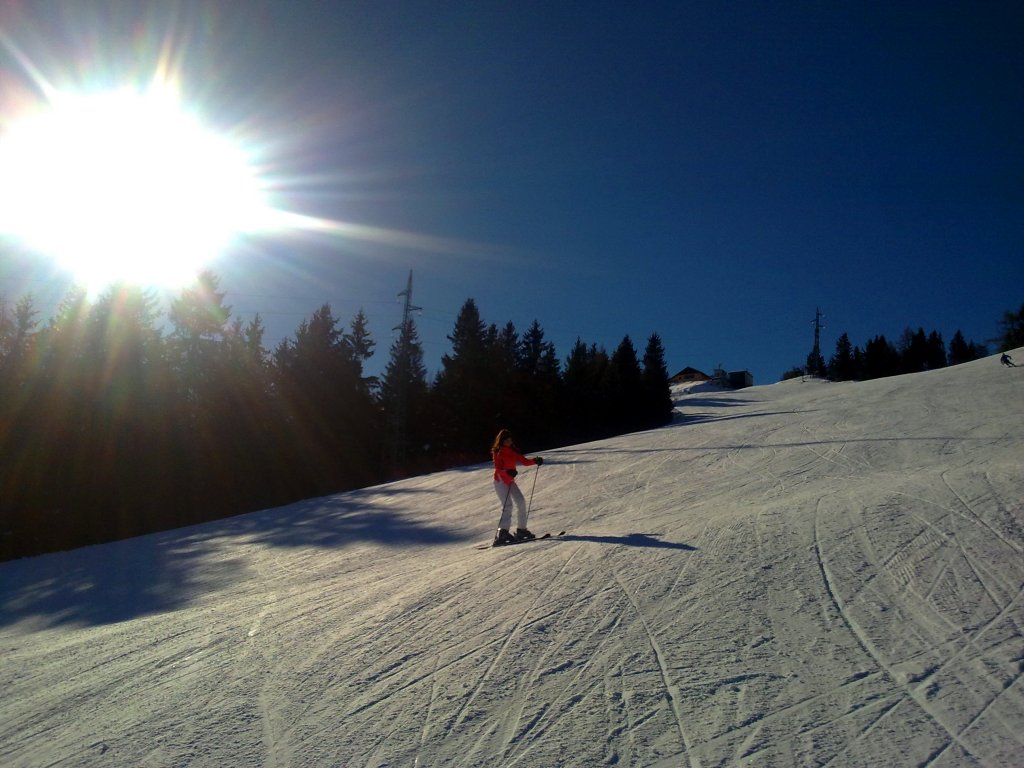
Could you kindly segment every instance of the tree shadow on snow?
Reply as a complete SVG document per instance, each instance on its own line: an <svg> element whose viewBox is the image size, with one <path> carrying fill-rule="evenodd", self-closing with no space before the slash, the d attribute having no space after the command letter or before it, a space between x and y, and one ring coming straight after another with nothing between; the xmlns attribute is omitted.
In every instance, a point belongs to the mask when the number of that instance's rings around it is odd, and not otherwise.
<svg viewBox="0 0 1024 768"><path fill-rule="evenodd" d="M622 545L636 547L670 549L688 551L697 551L697 547L684 543L664 541L659 538L662 534L633 533L623 536L595 536L568 534L561 536L559 540L568 541L590 542L602 544Z"/></svg>
<svg viewBox="0 0 1024 768"><path fill-rule="evenodd" d="M445 544L469 539L465 533L425 522L412 515L410 508L391 502L393 496L432 491L380 488L311 500L186 528L0 564L0 626L8 626L27 619L37 627L103 625L179 609L208 594L252 577L245 548L253 545L330 550L365 542L395 547Z"/></svg>
<svg viewBox="0 0 1024 768"><path fill-rule="evenodd" d="M231 518L216 535L241 535L252 541L280 547L314 547L332 549L360 542L371 542L392 546L420 544L443 544L466 540L467 536L458 530L427 523L396 506L380 504L382 496L436 493L430 490L389 487L376 487L349 492L338 496L307 500L282 507ZM207 525L203 530L204 535L210 530Z"/></svg>
<svg viewBox="0 0 1024 768"><path fill-rule="evenodd" d="M816 408L798 411L764 411L731 415L723 415L715 413L702 413L680 414L668 427L683 427L706 423L774 416L802 414L815 412Z"/></svg>
<svg viewBox="0 0 1024 768"><path fill-rule="evenodd" d="M245 563L239 558L225 558L212 562L205 561L215 547L189 544L180 539L157 534L4 563L0 569L0 625L9 625L28 618L36 627L87 626L113 623L172 610L187 604L198 594L241 580L247 576Z"/></svg>
<svg viewBox="0 0 1024 768"><path fill-rule="evenodd" d="M684 398L674 401L677 407L684 407L689 405L695 407L722 407L745 406L756 405L755 401L732 397L709 397L705 398Z"/></svg>

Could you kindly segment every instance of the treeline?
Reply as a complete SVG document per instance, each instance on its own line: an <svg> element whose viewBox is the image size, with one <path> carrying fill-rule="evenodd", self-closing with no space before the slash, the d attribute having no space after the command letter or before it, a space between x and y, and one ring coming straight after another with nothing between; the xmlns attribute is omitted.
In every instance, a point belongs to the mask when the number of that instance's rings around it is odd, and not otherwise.
<svg viewBox="0 0 1024 768"><path fill-rule="evenodd" d="M928 334L920 327L915 331L908 327L895 344L881 334L870 339L863 348L851 344L848 334L844 332L837 340L834 354L826 361L822 353L811 350L804 367L794 368L784 374L785 379L808 375L823 377L835 381L866 380L936 369L980 359L990 354L986 345L966 340L961 331L957 329L947 347L940 332L933 330ZM992 340L1003 350L1024 346L1024 305L1016 312L1006 310L999 322L1001 331L999 337Z"/></svg>
<svg viewBox="0 0 1024 768"><path fill-rule="evenodd" d="M662 425L671 418L672 407L664 350L657 334L651 335L641 358L628 335L612 353L578 340L563 363L536 320L523 334L512 325L486 325L472 299L462 307L449 338L452 346L434 380L429 382L414 320L400 328L381 378L367 377L365 367L376 347L362 310L345 326L325 303L272 351L263 348L264 326L259 315L247 323L233 317L216 275L206 273L174 299L163 317L152 294L132 287L115 287L93 301L80 291L69 294L47 322L41 323L30 296L0 310L0 559L84 545L200 522L455 465L485 461L491 439L502 426L513 429L522 448L529 451Z"/></svg>

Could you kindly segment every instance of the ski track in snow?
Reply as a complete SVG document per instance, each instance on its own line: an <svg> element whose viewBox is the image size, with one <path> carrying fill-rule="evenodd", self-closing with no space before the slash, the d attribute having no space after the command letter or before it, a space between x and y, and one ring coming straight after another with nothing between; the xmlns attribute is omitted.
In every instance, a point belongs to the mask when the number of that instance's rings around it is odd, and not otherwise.
<svg viewBox="0 0 1024 768"><path fill-rule="evenodd" d="M794 381L736 392L678 393L678 420L663 429L553 451L539 472L531 528L569 531L564 538L477 552L468 545L490 538L495 510L485 464L126 542L0 564L0 681L8 695L0 705L0 764L7 766L537 766L930 766L1017 766L1024 751L1024 478L1024 376L990 359L931 373L852 385Z"/></svg>

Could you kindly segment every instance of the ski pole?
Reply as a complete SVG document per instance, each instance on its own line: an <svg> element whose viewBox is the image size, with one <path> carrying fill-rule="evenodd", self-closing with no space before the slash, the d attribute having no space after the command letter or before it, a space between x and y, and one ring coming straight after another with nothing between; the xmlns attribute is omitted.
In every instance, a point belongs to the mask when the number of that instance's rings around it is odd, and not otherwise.
<svg viewBox="0 0 1024 768"><path fill-rule="evenodd" d="M534 473L534 479L532 484L530 497L526 515L527 522L529 515L532 508L532 502L536 485L537 478L537 474L539 473L540 466L538 465Z"/></svg>

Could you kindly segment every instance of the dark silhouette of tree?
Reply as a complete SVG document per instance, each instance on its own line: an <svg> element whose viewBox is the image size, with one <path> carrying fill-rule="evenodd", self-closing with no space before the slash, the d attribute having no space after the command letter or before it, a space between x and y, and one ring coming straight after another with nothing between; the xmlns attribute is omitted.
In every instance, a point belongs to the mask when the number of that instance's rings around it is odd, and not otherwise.
<svg viewBox="0 0 1024 768"><path fill-rule="evenodd" d="M901 369L902 373L914 373L942 368L947 365L945 347L942 337L937 331L932 331L927 337L922 327L915 332L908 328L904 332L900 343Z"/></svg>
<svg viewBox="0 0 1024 768"><path fill-rule="evenodd" d="M97 514L108 518L121 537L160 529L177 509L163 500L155 506L150 502L155 493L161 499L171 498L166 467L172 425L166 417L173 412L174 394L161 335L157 328L157 301L152 294L135 287L115 286L99 298L87 316L84 341L87 358L85 367L87 400L82 402L83 410L79 417L89 426L82 435L87 439L80 447L79 466L69 471L85 470L77 479L77 499L84 491Z"/></svg>
<svg viewBox="0 0 1024 768"><path fill-rule="evenodd" d="M441 367L434 384L439 421L436 425L436 433L442 442L444 450L463 456L485 456L489 442L501 427L496 414L501 393L509 382L492 380L491 348L488 344L487 332L474 299L468 299L458 313L452 334L447 337L452 344L451 353L442 356ZM496 342L496 332L491 342Z"/></svg>
<svg viewBox="0 0 1024 768"><path fill-rule="evenodd" d="M235 318L225 334L220 355L225 377L214 424L225 430L217 439L217 451L232 470L221 478L220 492L232 508L250 509L288 501L289 497L278 481L283 455L280 450L281 426L277 418L280 412L275 403L271 362L263 344L265 328L259 313L247 323Z"/></svg>
<svg viewBox="0 0 1024 768"><path fill-rule="evenodd" d="M648 339L643 358L643 369L641 377L642 395L642 411L641 422L644 429L664 425L671 420L674 407L672 398L664 347L661 338L657 333L653 333Z"/></svg>
<svg viewBox="0 0 1024 768"><path fill-rule="evenodd" d="M493 324L488 327L487 335L487 344L493 355L492 362L494 374L500 376L510 376L516 371L517 367L520 341L518 333L513 323L509 321L499 330Z"/></svg>
<svg viewBox="0 0 1024 768"><path fill-rule="evenodd" d="M837 341L835 352L829 362L828 367L828 377L834 381L849 381L858 378L859 373L857 367L853 347L850 342L848 334L844 332Z"/></svg>
<svg viewBox="0 0 1024 768"><path fill-rule="evenodd" d="M360 387L365 395L369 395L377 384L375 377L363 377L363 372L366 362L373 356L376 343L372 338L368 326L368 320L363 309L361 308L351 321L349 331L343 334L343 338L359 368Z"/></svg>
<svg viewBox="0 0 1024 768"><path fill-rule="evenodd" d="M8 310L6 303L0 298L0 372L9 371L22 371L31 352L38 323L38 312L35 308L32 296L30 294L19 299L12 310Z"/></svg>
<svg viewBox="0 0 1024 768"><path fill-rule="evenodd" d="M36 364L26 369L9 371L11 378L4 377L11 386L0 405L5 416L0 423L0 502L5 520L17 542L11 554L29 554L88 542L89 525L76 516L62 528L56 525L60 510L69 508L70 495L69 487L74 481L74 466L84 424L77 421L87 399L82 386L85 376L80 370L85 356L79 346L89 309L84 290L75 290L66 295L45 327L33 336Z"/></svg>
<svg viewBox="0 0 1024 768"><path fill-rule="evenodd" d="M604 381L604 409L611 429L618 433L632 431L638 428L642 421L641 414L643 395L642 374L636 350L628 334L622 340L612 355Z"/></svg>
<svg viewBox="0 0 1024 768"><path fill-rule="evenodd" d="M801 378L806 375L806 369L802 366L793 366L782 373L781 380L783 381Z"/></svg>
<svg viewBox="0 0 1024 768"><path fill-rule="evenodd" d="M972 360L970 348L963 335L961 330L957 329L950 342L948 361L950 365L957 365Z"/></svg>
<svg viewBox="0 0 1024 768"><path fill-rule="evenodd" d="M928 353L927 338L922 327L915 332L908 327L903 334L898 348L901 362L900 369L902 373L916 373L926 370Z"/></svg>
<svg viewBox="0 0 1024 768"><path fill-rule="evenodd" d="M808 356L806 362L806 374L811 376L822 377L827 376L827 367L823 356L819 350L815 349Z"/></svg>
<svg viewBox="0 0 1024 768"><path fill-rule="evenodd" d="M948 363L945 346L942 336L937 331L933 330L928 336L926 346L926 354L925 361L927 370L936 370L946 367Z"/></svg>
<svg viewBox="0 0 1024 768"><path fill-rule="evenodd" d="M363 376L362 360L366 347L357 347L341 330L329 304L324 304L307 320L303 320L296 332L294 342L283 341L274 352L275 372L284 414L284 424L288 430L287 443L297 455L295 459L304 474L297 473L297 482L321 494L357 486L378 474L381 458L378 442L372 451L369 447L380 419Z"/></svg>
<svg viewBox="0 0 1024 768"><path fill-rule="evenodd" d="M429 418L429 391L421 344L414 321L411 317L399 327L399 333L391 347L390 356L380 383L379 395L381 408L389 418L388 433L391 467L393 475L400 475L403 467L409 466L411 449L423 453L431 440Z"/></svg>
<svg viewBox="0 0 1024 768"><path fill-rule="evenodd" d="M867 342L864 354L864 360L863 375L865 379L873 379L896 375L901 372L901 358L897 349L882 335L878 335Z"/></svg>
<svg viewBox="0 0 1024 768"><path fill-rule="evenodd" d="M986 346L966 341L961 331L958 329L951 340L949 346L948 365L956 365L978 359L989 355Z"/></svg>
<svg viewBox="0 0 1024 768"><path fill-rule="evenodd" d="M519 335L513 323L509 321L500 330L492 323L488 328L486 334L486 345L488 356L488 368L485 379L495 384L487 397L491 400L489 409L493 425L499 425L492 431L496 432L503 425L516 430L521 446L524 435L522 429L523 418L528 406L524 398L523 386L524 382L518 367Z"/></svg>
<svg viewBox="0 0 1024 768"><path fill-rule="evenodd" d="M203 271L193 285L182 290L179 296L171 302L169 317L174 328L170 341L170 354L184 398L196 407L189 416L195 421L204 418L203 409L209 407L212 390L222 383L219 374L219 358L232 309L224 304L225 292L219 290L219 278L211 271Z"/></svg>
<svg viewBox="0 0 1024 768"><path fill-rule="evenodd" d="M520 409L516 428L522 435L523 445L549 445L556 437L559 425L557 412L560 392L560 366L554 345L545 340L545 334L538 321L534 320L529 329L523 334L518 347L516 365L521 387Z"/></svg>
<svg viewBox="0 0 1024 768"><path fill-rule="evenodd" d="M570 442L584 441L607 435L610 428L604 417L602 397L602 385L609 363L608 353L596 345L588 346L578 337L567 358L563 380L561 408L564 439Z"/></svg>
<svg viewBox="0 0 1024 768"><path fill-rule="evenodd" d="M59 530L35 531L57 546L99 542L158 529L168 523L167 511L173 504L164 493L168 485L165 446L173 395L159 331L155 327L155 301L151 295L137 289L116 285L90 305L83 293L70 294L54 319L39 335L39 359L21 415L32 430L18 428L22 439L17 446L4 445L5 461L15 465L16 486L7 500L13 500L23 514L34 509L41 525L59 525ZM21 461L26 455L34 457L33 467ZM60 515L62 510L74 510L74 515Z"/></svg>
<svg viewBox="0 0 1024 768"><path fill-rule="evenodd" d="M210 271L204 271L171 302L169 316L173 329L168 340L168 353L176 384L175 425L170 434L171 453L181 457L178 497L185 499L183 509L193 509L205 501L214 500L236 511L242 507L241 489L246 483L237 455L225 449L239 425L234 403L240 391L230 352L231 308L224 303L225 293L219 289L219 278Z"/></svg>
<svg viewBox="0 0 1024 768"><path fill-rule="evenodd" d="M853 365L857 380L865 379L866 356L865 352L858 346L855 346L853 350Z"/></svg>
<svg viewBox="0 0 1024 768"><path fill-rule="evenodd" d="M1024 346L1024 303L1016 312L1007 310L998 323L1001 329L1000 336L993 340L1000 349L1004 351Z"/></svg>

